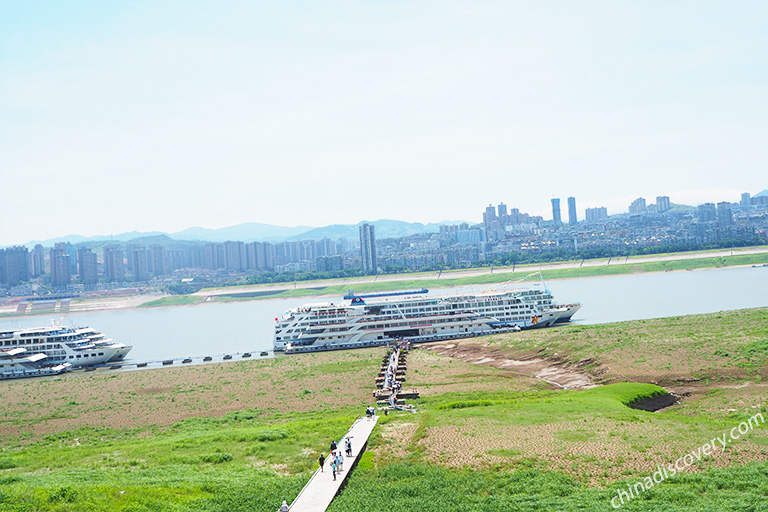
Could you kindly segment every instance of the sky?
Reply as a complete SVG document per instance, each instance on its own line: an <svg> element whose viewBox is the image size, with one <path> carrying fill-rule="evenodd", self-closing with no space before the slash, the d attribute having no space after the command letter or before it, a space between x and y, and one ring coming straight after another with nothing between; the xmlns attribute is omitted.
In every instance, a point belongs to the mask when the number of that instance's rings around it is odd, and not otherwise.
<svg viewBox="0 0 768 512"><path fill-rule="evenodd" d="M376 1L76 1L4 0L0 2L0 246L72 234L88 236L137 231L178 231L195 226L217 228L246 222L318 226L384 218L426 223L453 220L481 221L485 206L500 203L551 219L550 198L575 196L580 219L586 207L606 206L610 214L625 212L633 198L664 195L681 204L739 200L741 192L757 193L768 186L768 2L750 1Z"/></svg>

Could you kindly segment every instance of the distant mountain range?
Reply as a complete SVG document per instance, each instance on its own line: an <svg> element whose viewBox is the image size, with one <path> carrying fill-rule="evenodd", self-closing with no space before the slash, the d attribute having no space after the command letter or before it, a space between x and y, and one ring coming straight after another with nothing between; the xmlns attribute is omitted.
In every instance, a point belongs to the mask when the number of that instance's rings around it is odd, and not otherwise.
<svg viewBox="0 0 768 512"><path fill-rule="evenodd" d="M157 231L147 232L132 231L115 235L102 235L87 237L75 234L39 241L31 241L24 245L31 247L39 243L47 248L59 242L69 242L73 244L100 245L110 242L123 242L134 241L145 244L154 243L170 243L174 241L193 241L210 242L241 241L245 242L260 241L278 242L289 240L318 240L326 237L335 240L344 238L354 240L359 238L359 224L338 224L321 227L300 226L290 227L258 223L247 223L216 229L196 227L173 233L166 233ZM439 231L439 226L443 224L457 224L465 221L449 221L425 224L385 219L369 222L375 226L377 239L400 237L423 233L431 233Z"/></svg>

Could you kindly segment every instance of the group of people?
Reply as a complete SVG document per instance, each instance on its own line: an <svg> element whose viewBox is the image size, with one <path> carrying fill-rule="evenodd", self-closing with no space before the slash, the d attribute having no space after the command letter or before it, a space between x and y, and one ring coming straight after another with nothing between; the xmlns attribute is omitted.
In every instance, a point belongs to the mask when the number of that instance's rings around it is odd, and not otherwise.
<svg viewBox="0 0 768 512"><path fill-rule="evenodd" d="M344 456L335 441L331 441L330 448L330 452L328 458L331 462L331 468L334 482L338 473L343 471ZM347 457L352 457L352 446L350 438L345 439L344 446ZM326 460L326 458L322 453L318 460L321 472L324 472L324 467Z"/></svg>
<svg viewBox="0 0 768 512"><path fill-rule="evenodd" d="M391 353L385 375L383 388L391 390L396 393L401 388L401 383L396 378L396 373L398 366L398 362L400 349L395 349Z"/></svg>

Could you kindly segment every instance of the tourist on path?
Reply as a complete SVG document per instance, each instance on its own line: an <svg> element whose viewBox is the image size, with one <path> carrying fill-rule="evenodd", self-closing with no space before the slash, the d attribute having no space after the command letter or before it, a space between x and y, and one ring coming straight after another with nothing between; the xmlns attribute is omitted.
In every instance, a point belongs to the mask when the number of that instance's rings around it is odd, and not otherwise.
<svg viewBox="0 0 768 512"><path fill-rule="evenodd" d="M352 447L351 442L349 438L347 438L345 444L345 446L347 457L351 457L352 455Z"/></svg>
<svg viewBox="0 0 768 512"><path fill-rule="evenodd" d="M319 462L319 466L321 470L321 472L324 472L324 468L325 458L323 455L324 454L320 454L318 461Z"/></svg>
<svg viewBox="0 0 768 512"><path fill-rule="evenodd" d="M336 448L337 450L337 445L335 441L332 440L330 445L330 449L331 453L335 452Z"/></svg>
<svg viewBox="0 0 768 512"><path fill-rule="evenodd" d="M335 482L336 478L336 464L335 460L332 460L331 465L333 475L333 479Z"/></svg>
<svg viewBox="0 0 768 512"><path fill-rule="evenodd" d="M287 500L284 500L280 508L280 512L289 512L289 507L286 501Z"/></svg>
<svg viewBox="0 0 768 512"><path fill-rule="evenodd" d="M338 450L337 453L337 462L339 467L339 471L343 471L343 464L344 458L341 450Z"/></svg>

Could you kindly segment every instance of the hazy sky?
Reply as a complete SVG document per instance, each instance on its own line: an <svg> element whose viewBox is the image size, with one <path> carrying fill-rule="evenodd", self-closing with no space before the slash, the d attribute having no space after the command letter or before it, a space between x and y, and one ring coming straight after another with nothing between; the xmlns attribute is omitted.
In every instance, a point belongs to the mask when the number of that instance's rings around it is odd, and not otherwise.
<svg viewBox="0 0 768 512"><path fill-rule="evenodd" d="M550 198L576 196L580 219L586 206L607 206L610 214L625 211L634 198L667 195L677 204L739 199L740 192L768 189L768 1L422 1L67 1L5 0L0 3L0 246L68 234L90 235L152 230L175 231L194 226L215 228L246 222L314 226L386 218L426 222L457 218L479 222L485 205L500 202L551 219Z"/></svg>

